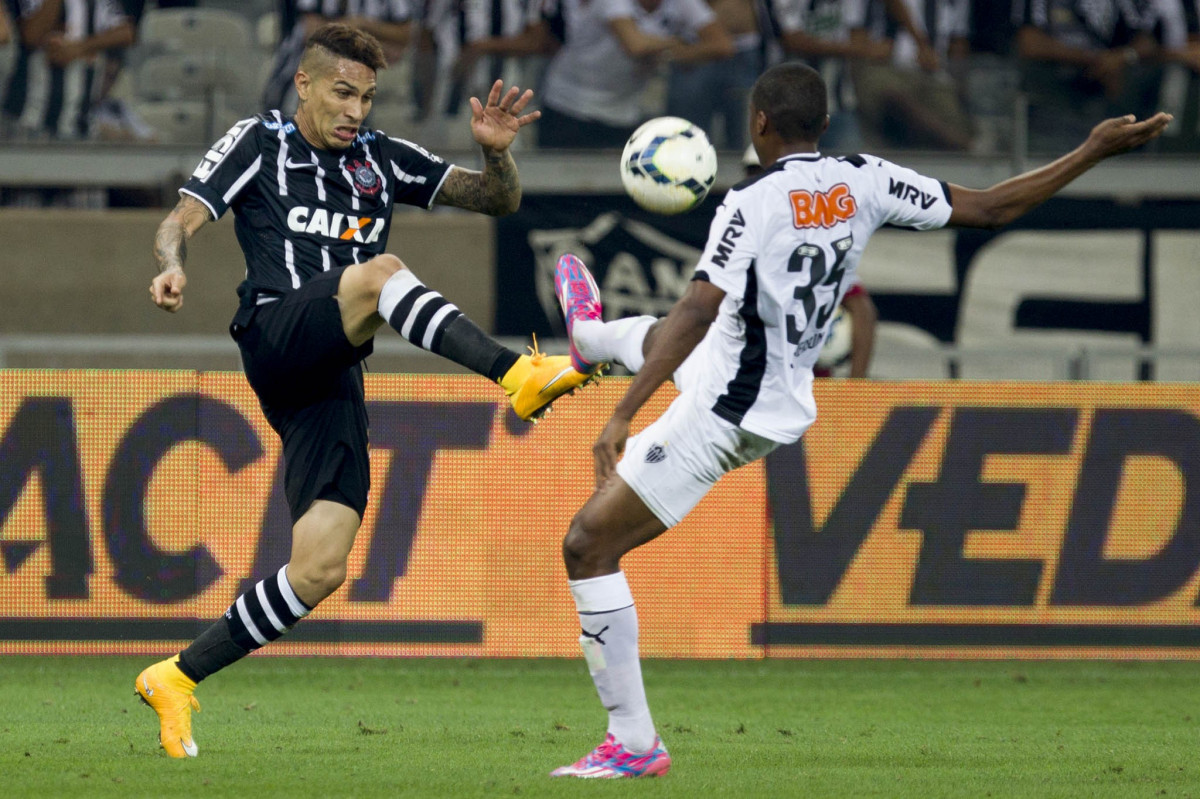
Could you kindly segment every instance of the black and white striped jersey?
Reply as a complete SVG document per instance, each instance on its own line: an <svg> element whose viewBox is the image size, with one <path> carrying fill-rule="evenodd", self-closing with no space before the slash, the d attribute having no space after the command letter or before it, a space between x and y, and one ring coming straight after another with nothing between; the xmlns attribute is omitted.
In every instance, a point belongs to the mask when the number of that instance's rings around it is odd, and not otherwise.
<svg viewBox="0 0 1200 799"><path fill-rule="evenodd" d="M703 375L686 389L714 413L750 432L784 443L795 441L812 421L812 371L838 305L856 279L857 265L872 233L885 224L925 230L945 226L952 212L947 185L873 156L821 157L818 153L785 156L759 175L732 188L716 212L694 279L706 280L725 292L718 317L697 352L707 365Z"/></svg>
<svg viewBox="0 0 1200 799"><path fill-rule="evenodd" d="M300 287L307 279L332 268L362 262L385 251L394 203L430 208L452 165L415 144L377 131L363 131L346 150L330 151L312 147L301 134L292 119L273 110L238 122L209 149L179 193L194 196L206 205L217 220L231 207L235 214L235 230L247 262L247 281L253 289L284 292Z"/></svg>
<svg viewBox="0 0 1200 799"><path fill-rule="evenodd" d="M101 98L105 71L111 69L115 72L123 56L120 50L110 51L94 58L78 58L63 66L52 64L41 44L28 42L23 36L17 36L18 48L13 68L3 89L3 99L0 111L6 119L6 127L14 128L16 136L23 138L43 138L78 139L88 137L92 104ZM81 41L127 24L137 28L143 13L145 0L62 0L51 29L66 41ZM28 20L43 12L43 0L6 0L7 9L17 34Z"/></svg>

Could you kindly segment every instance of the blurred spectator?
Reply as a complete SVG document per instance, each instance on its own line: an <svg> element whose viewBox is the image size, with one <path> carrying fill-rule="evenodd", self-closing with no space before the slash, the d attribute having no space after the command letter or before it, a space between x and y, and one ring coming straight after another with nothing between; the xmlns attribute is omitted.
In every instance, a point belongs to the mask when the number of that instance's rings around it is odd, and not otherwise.
<svg viewBox="0 0 1200 799"><path fill-rule="evenodd" d="M821 73L829 90L830 127L822 139L822 149L833 152L858 152L864 149L849 66L852 60L885 61L891 57L891 41L860 36L851 39L851 31L864 28L866 7L863 0L844 2L837 0L768 0L767 7L770 21L785 55L802 59Z"/></svg>
<svg viewBox="0 0 1200 799"><path fill-rule="evenodd" d="M1153 0L1151 11L1153 17L1152 30L1159 48L1160 58L1165 64L1160 87L1158 109L1172 113L1178 122L1166 129L1162 143L1163 148L1195 149L1200 142L1197 101L1200 88L1200 0Z"/></svg>
<svg viewBox="0 0 1200 799"><path fill-rule="evenodd" d="M351 25L373 35L379 40L390 63L395 63L403 55L411 33L413 14L411 0L280 0L280 43L275 63L264 87L262 103L265 107L291 113L296 103L293 80L306 40L316 29L329 22L336 21Z"/></svg>
<svg viewBox="0 0 1200 799"><path fill-rule="evenodd" d="M670 115L682 117L702 127L717 147L740 150L746 146L747 138L749 90L764 68L762 40L755 0L707 0L734 45L734 54L730 57L686 63L671 61L668 82L666 113ZM716 119L720 116L722 137L717 136Z"/></svg>
<svg viewBox="0 0 1200 799"><path fill-rule="evenodd" d="M1014 112L1018 95L1019 73L1012 51L1016 28L1011 3L998 0L971 0L966 73L962 78L964 103L973 120L976 135L971 149L978 154L992 154L1010 149L1018 142L1014 134Z"/></svg>
<svg viewBox="0 0 1200 799"><path fill-rule="evenodd" d="M530 80L509 55L526 55L531 53L513 50L513 41L522 34L530 23L537 21L540 3L535 0L424 0L415 41L413 80L414 105L417 119L421 120L435 112L452 117L458 114L470 96L485 96L496 78L504 79L506 85L529 86Z"/></svg>
<svg viewBox="0 0 1200 799"><path fill-rule="evenodd" d="M1153 19L1147 0L1015 0L1014 15L1020 22L1016 40L1022 71L1022 88L1028 97L1030 150L1057 150L1073 144L1090 131L1097 119L1124 114L1143 116L1156 109L1161 71L1156 44L1151 33Z"/></svg>
<svg viewBox="0 0 1200 799"><path fill-rule="evenodd" d="M2 109L4 134L24 139L58 138L73 139L88 137L91 105L111 87L123 50L134 43L145 0L8 0L10 13L15 21L19 46L14 68L5 88Z"/></svg>
<svg viewBox="0 0 1200 799"><path fill-rule="evenodd" d="M965 75L971 0L869 0L864 28L853 32L852 39L892 40L891 64L857 61L853 69L860 121L869 147L883 146L966 151L971 147L974 134L973 123L963 103L960 79Z"/></svg>
<svg viewBox="0 0 1200 799"><path fill-rule="evenodd" d="M12 45L13 35L11 23L4 3L0 3L0 98L2 98L4 88L7 83L14 57L15 49Z"/></svg>
<svg viewBox="0 0 1200 799"><path fill-rule="evenodd" d="M541 92L542 116L537 125L540 146L547 148L621 148L643 118L642 93L664 60L683 65L734 56L733 42L704 0L546 0L537 36L542 43L557 38L563 43L547 67Z"/></svg>

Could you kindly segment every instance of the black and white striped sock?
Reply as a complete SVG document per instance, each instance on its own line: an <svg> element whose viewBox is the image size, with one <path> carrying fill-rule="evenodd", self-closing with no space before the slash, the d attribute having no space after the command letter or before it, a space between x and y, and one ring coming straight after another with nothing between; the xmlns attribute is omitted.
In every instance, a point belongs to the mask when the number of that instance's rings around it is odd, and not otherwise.
<svg viewBox="0 0 1200 799"><path fill-rule="evenodd" d="M447 358L498 383L520 356L490 338L456 307L437 292L427 287L407 269L401 269L391 276L380 290L378 311L398 333L412 344Z"/></svg>
<svg viewBox="0 0 1200 799"><path fill-rule="evenodd" d="M257 583L255 587L238 598L226 612L225 617L233 641L248 652L255 650L280 637L310 612L310 608L299 599L292 589L286 577L286 565L275 574Z"/></svg>
<svg viewBox="0 0 1200 799"><path fill-rule="evenodd" d="M287 579L285 566L240 597L226 612L224 616L211 625L186 648L180 652L178 666L183 673L197 682L239 660L263 645L278 638L311 610L296 596Z"/></svg>

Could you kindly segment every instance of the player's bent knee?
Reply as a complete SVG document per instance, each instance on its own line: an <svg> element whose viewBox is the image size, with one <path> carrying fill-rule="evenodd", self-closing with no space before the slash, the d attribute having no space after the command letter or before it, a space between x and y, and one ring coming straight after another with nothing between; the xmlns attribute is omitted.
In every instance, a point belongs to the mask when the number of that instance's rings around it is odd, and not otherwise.
<svg viewBox="0 0 1200 799"><path fill-rule="evenodd" d="M365 262L365 265L370 265L373 269L380 270L384 280L399 270L406 268L405 264L395 255L388 253L382 253Z"/></svg>
<svg viewBox="0 0 1200 799"><path fill-rule="evenodd" d="M589 573L597 569L615 566L622 553L611 551L605 544L604 538L596 534L586 522L583 512L575 516L563 541L562 547L564 562L573 577L576 570Z"/></svg>
<svg viewBox="0 0 1200 799"><path fill-rule="evenodd" d="M293 563L289 565L288 573L294 589L310 606L334 593L345 581L347 574L347 568L345 563L336 564L304 566L296 568L297 564Z"/></svg>
<svg viewBox="0 0 1200 799"><path fill-rule="evenodd" d="M394 255L385 253L349 268L343 279L342 288L346 288L346 280L350 281L354 289L377 297L384 285L393 275L407 268L401 260Z"/></svg>

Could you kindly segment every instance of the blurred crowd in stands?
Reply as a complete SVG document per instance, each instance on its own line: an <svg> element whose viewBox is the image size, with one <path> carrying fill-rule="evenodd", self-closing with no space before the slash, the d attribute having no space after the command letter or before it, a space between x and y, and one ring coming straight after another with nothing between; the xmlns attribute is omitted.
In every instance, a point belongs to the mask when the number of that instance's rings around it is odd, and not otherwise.
<svg viewBox="0 0 1200 799"><path fill-rule="evenodd" d="M1105 115L1171 110L1177 121L1156 147L1161 151L1200 151L1200 0L191 0L4 0L0 20L0 138L12 141L100 139L199 145L214 140L231 122L268 108L294 108L291 80L306 36L325 22L341 19L381 39L394 66L380 77L380 93L371 122L376 127L439 147L466 145L466 97L484 94L494 78L536 89L543 116L527 146L543 148L618 148L641 120L666 113L687 118L704 127L719 149L744 149L748 89L764 67L784 59L804 59L826 75L833 100L826 152L916 149L992 155L1020 146L1036 154L1072 147Z"/></svg>

